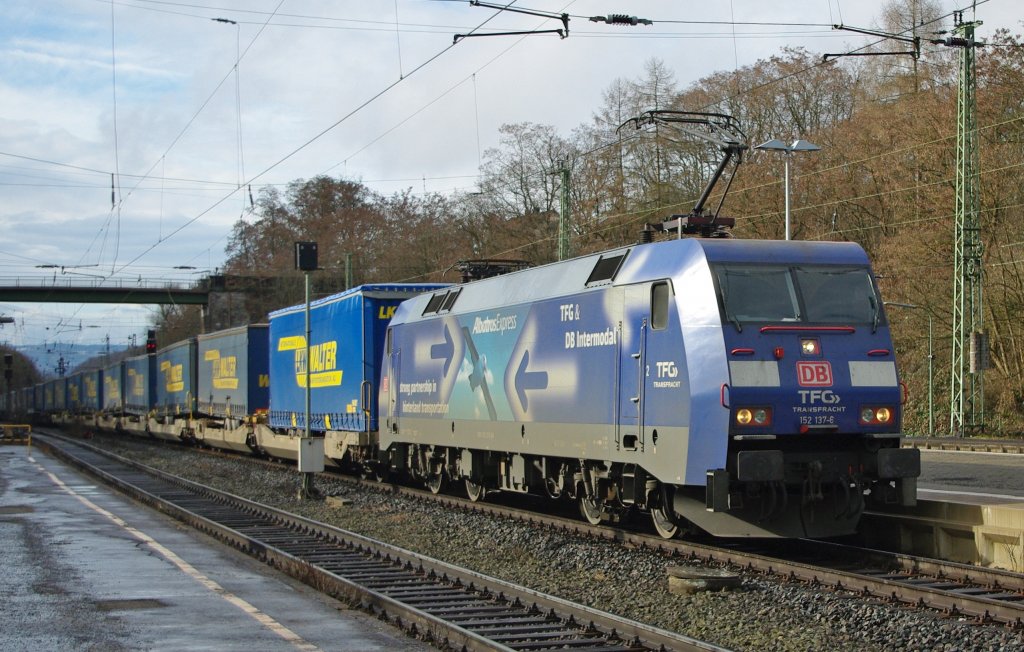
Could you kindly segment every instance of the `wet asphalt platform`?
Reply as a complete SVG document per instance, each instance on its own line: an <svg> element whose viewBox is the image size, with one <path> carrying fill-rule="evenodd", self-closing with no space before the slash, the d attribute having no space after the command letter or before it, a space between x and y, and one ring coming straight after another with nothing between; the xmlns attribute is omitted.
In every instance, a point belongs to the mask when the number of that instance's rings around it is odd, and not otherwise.
<svg viewBox="0 0 1024 652"><path fill-rule="evenodd" d="M0 651L122 650L315 651L431 650L361 612L354 611L248 557L131 501L33 448L8 445L0 449Z"/></svg>
<svg viewBox="0 0 1024 652"><path fill-rule="evenodd" d="M922 474L918 481L918 495L920 499L942 500L966 504L985 505L1024 504L1024 455L1009 453L954 452L950 451L922 450Z"/></svg>

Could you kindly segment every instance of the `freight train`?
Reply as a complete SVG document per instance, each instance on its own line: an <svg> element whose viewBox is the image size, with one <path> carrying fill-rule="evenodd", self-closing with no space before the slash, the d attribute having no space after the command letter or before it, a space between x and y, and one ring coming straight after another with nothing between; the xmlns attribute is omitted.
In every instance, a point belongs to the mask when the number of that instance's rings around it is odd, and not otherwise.
<svg viewBox="0 0 1024 652"><path fill-rule="evenodd" d="M914 504L920 453L900 447L902 391L884 308L866 255L857 244L692 238L641 244L457 285L399 284L365 285L311 304L310 342L305 338L304 305L271 312L268 323L205 335L103 369L52 381L9 401L31 402L35 412L78 418L100 427L295 460L305 421L305 382L310 381L310 430L323 440L327 463L383 477L399 476L421 482L434 491L459 483L473 501L493 492L533 493L577 501L583 517L593 523L647 513L662 537L700 530L721 537L828 537L853 533L867 503Z"/></svg>

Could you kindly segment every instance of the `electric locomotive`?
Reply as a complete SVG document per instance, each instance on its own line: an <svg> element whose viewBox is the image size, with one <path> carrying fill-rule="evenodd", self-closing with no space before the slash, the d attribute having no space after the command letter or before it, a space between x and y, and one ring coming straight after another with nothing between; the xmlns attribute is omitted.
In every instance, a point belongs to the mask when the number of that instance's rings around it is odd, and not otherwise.
<svg viewBox="0 0 1024 652"><path fill-rule="evenodd" d="M920 466L918 450L900 449L901 387L885 313L865 251L853 243L682 239L627 247L426 293L401 303L387 331L380 383L380 456L390 469L422 480L436 492L448 481L462 482L472 500L499 490L578 500L582 515L593 524L639 510L650 514L657 530L668 538L683 530L702 530L717 536L824 537L853 533L867 501L913 505Z"/></svg>

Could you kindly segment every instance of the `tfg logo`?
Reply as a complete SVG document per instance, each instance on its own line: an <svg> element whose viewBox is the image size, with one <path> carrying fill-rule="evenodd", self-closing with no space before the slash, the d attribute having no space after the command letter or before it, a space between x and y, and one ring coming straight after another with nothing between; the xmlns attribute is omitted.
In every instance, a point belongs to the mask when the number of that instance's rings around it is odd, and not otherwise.
<svg viewBox="0 0 1024 652"><path fill-rule="evenodd" d="M802 361L796 363L797 377L799 385L805 387L827 387L832 386L833 382L832 372L830 362L824 361Z"/></svg>

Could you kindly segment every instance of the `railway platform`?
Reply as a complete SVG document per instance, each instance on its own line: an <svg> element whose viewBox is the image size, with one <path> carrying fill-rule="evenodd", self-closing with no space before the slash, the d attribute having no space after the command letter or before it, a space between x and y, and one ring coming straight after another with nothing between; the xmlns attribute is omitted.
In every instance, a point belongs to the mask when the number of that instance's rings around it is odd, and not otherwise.
<svg viewBox="0 0 1024 652"><path fill-rule="evenodd" d="M5 624L0 629L0 649L13 651L91 649L116 650L303 650L430 650L429 646L410 639L373 618L318 593L260 563L133 502L29 446L0 447L0 548L4 569L0 577L0 609Z"/></svg>
<svg viewBox="0 0 1024 652"><path fill-rule="evenodd" d="M891 508L866 514L861 529L870 545L902 552L1024 572L1024 455L1014 452L996 452L967 448L942 450L922 447L922 474L918 482L918 506L911 508Z"/></svg>

